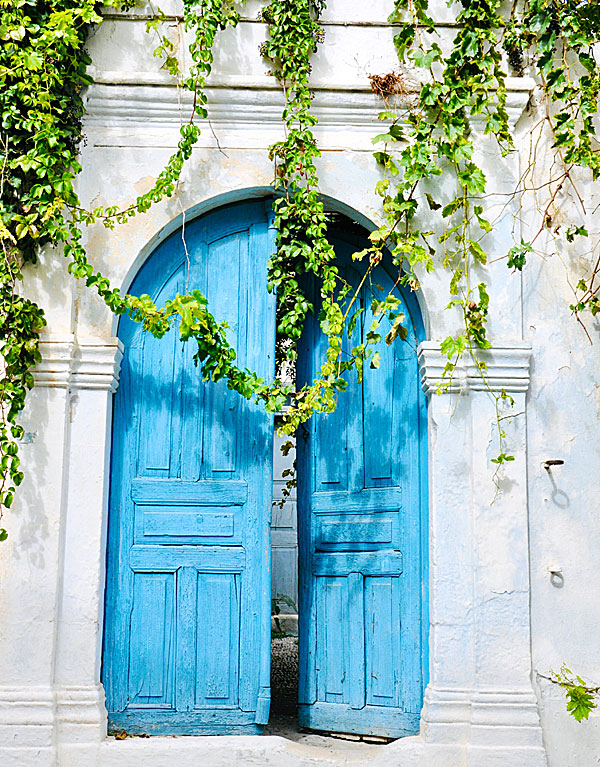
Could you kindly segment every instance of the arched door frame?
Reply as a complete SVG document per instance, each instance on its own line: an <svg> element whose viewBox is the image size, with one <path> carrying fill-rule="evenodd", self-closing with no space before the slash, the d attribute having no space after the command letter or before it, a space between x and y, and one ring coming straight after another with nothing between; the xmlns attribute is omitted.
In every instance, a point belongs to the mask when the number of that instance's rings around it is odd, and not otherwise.
<svg viewBox="0 0 600 767"><path fill-rule="evenodd" d="M426 405L425 398L420 389L417 378L415 384L417 391L417 407L416 416L418 420L415 431L418 448L415 458L418 463L417 474L417 482L413 489L410 501L402 515L410 514L414 521L408 529L417 529L416 535L419 580L422 585L427 584L427 534L427 521L426 510L427 506L426 461ZM414 649L420 668L419 679L427 680L427 631L428 625L427 602L427 589L425 585L414 592L414 597L419 599L418 610L420 629L417 625L418 644ZM153 275L157 268L157 255L164 251L163 243L168 239L170 243L168 252L170 269L179 258L173 247L177 248L177 228L167 234L163 231L152 240L153 247L149 255L138 268L134 280L138 280L146 266L153 258ZM414 295L403 290L404 298L412 329L411 333L412 343L418 343L424 339L424 328L418 303ZM346 236L346 229L358 230L365 239L368 232L358 222L348 219L347 215L342 214L337 227L337 237L350 243L357 239L355 235ZM215 215L213 212L226 207L232 216L236 217L237 205L243 211L250 200L246 199L234 201L228 199L224 205L213 207L211 211L203 211L193 219L186 215L187 229L191 227L191 220L199 221L205 216ZM408 374L418 376L416 353L416 348L414 354L413 373ZM119 337L123 332L123 325L119 324ZM131 718L131 714L127 715L123 714L120 718ZM113 656L109 653L105 660L110 660ZM144 285L144 291L150 292L149 287ZM116 561L113 554L110 562ZM126 332L131 335L132 327ZM348 222L345 230L344 219ZM128 329L133 323L127 322ZM180 247L182 258L184 249ZM113 669L110 679L115 674ZM243 222L235 225L243 226ZM114 546L116 538L112 538ZM113 521L113 535L115 530ZM113 489L113 502L115 497ZM113 632L110 636L114 639ZM118 715L112 714L113 718Z"/></svg>
<svg viewBox="0 0 600 767"><path fill-rule="evenodd" d="M485 354L493 390L503 389L514 396L516 417L508 427L517 469L511 487L490 507L485 490L491 487L492 468L486 458L494 415L487 396L469 363L459 366L455 380L460 383L444 396L433 395L445 363L438 344L447 334L447 321L439 312L445 299L437 276L424 274L419 299L428 340L420 344L419 355L423 388L431 397L428 411L429 569L429 681L421 717L421 735L404 739L393 746L394 753L412 767L443 756L449 764L469 762L471 767L486 765L492 747L502 763L542 767L545 762L537 705L531 682L525 414L529 374L530 345L514 337L494 339L494 349ZM57 626L53 683L57 750L77 759L97 760L98 749L117 750L121 744L106 742L106 711L100 677L104 591L111 396L118 383L120 344L114 336L117 319L107 316L96 337L52 336L42 339L43 366L36 372L37 386L63 386L72 402L63 468L68 484L64 502L60 582L56 611ZM150 235L124 274L120 286L126 290L138 268L159 241L182 224L179 215ZM236 199L272 194L269 187L247 188L204 201L186 212L186 218ZM348 214L368 229L375 228L367 213L324 195L329 208ZM229 739L220 737L205 748L229 753ZM160 742L129 744L161 754ZM176 743L168 742L169 754L176 758ZM202 753L204 738L198 738L198 754Z"/></svg>

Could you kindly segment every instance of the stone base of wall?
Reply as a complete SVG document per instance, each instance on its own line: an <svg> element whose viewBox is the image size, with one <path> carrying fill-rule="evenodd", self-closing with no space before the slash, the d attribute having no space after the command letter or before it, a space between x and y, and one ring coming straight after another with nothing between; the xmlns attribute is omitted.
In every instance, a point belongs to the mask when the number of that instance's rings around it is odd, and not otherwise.
<svg viewBox="0 0 600 767"><path fill-rule="evenodd" d="M0 689L0 764L4 767L167 767L295 767L346 767L349 763L364 764L366 755L357 749L355 759L350 749L338 754L332 749L302 744L276 735L251 736L126 738L122 740L106 736L106 718L102 686L85 688L63 688L5 687ZM547 767L533 695L522 691L445 693L429 689L427 693L420 735L401 739L380 747L369 753L368 764L373 767Z"/></svg>

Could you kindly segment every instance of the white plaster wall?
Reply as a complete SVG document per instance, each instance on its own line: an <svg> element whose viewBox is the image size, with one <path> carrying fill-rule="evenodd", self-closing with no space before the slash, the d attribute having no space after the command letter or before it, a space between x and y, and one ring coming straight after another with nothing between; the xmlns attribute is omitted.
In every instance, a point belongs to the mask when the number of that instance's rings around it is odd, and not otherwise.
<svg viewBox="0 0 600 767"><path fill-rule="evenodd" d="M295 458L295 448L291 449L287 455L283 455L280 448L288 439L275 434L273 457L273 503L271 529L272 567L272 585L271 598L277 600L282 614L298 614L298 543L297 520L297 496L295 488L289 488L289 494L286 487L288 478L283 476L284 471L292 469ZM282 595L284 599L278 600Z"/></svg>
<svg viewBox="0 0 600 767"><path fill-rule="evenodd" d="M436 745L424 755L421 739L382 749L376 764L521 767L530 748L533 764L541 764L534 738L524 751L497 745L501 689L507 690L506 722L532 680L537 692L549 767L596 767L600 762L600 714L578 726L565 712L562 694L540 676L564 662L583 676L600 684L600 527L597 508L600 461L597 438L600 403L598 343L590 346L568 311L570 279L580 275L581 256L575 247L560 258L533 259L523 275L509 275L502 260L482 272L491 282L491 335L505 343L533 343L532 383L525 414L514 419L514 447L519 462L505 482L503 497L492 507L489 432L492 415L484 392L434 399L430 407L432 536L430 597L438 610L432 629L431 667L440 688L429 695L424 736ZM137 765L230 764L233 752L249 764L325 764L323 755L301 754L278 740L239 742L226 753L214 742L203 745L104 741L98 658L102 616L105 467L108 390L75 392L67 387L71 362L66 361L54 387L34 391L23 422L32 437L22 450L27 479L15 509L6 515L11 537L0 549L2 588L0 654L0 763L20 765ZM110 232L97 225L86 234L90 259L117 285L127 285L156 242L219 195L226 199L268 187L273 177L266 147L282 137L280 93L256 52L265 28L254 20L261 3L251 0L243 11L246 21L217 40L218 52L209 90L211 120L184 171L178 193L148 214ZM112 16L89 41L97 84L88 90L80 193L84 204L127 204L152 185L177 142L179 125L188 119L191 102L158 67L142 22ZM378 219L378 198L372 193L379 174L371 155L380 104L370 91L367 74L399 69L385 22L391 3L334 0L324 16L326 39L314 62L322 192L365 221ZM49 252L28 274L28 284L48 310L49 332L72 343L92 338L108 340L115 334L116 321L90 292L66 278L59 253ZM438 341L459 326L456 316L442 310L448 301L446 276L433 275L424 280L424 306L429 338ZM516 155L501 159L490 142L482 149L482 161L493 177L494 191L509 191L520 169ZM499 258L511 247L512 211L498 219L488 247ZM516 120L526 100L527 82L514 82L511 102ZM445 41L451 32L452 16L445 3L435 3ZM563 567L563 588L552 586L547 569L550 564ZM546 459L563 458L566 464L549 474L540 465ZM185 46L175 18L171 31L185 60ZM591 212L600 201L599 190L587 186ZM71 536L86 543L75 557L68 544ZM531 115L522 119L524 152ZM535 730L535 715L526 705L523 715ZM177 16L177 0L162 9ZM457 711L453 724L439 711ZM57 715L64 735L55 735ZM517 412L525 409L522 393Z"/></svg>
<svg viewBox="0 0 600 767"><path fill-rule="evenodd" d="M533 667L550 767L594 767L600 763L600 713L596 710L587 722L578 725L565 711L565 695L545 678L552 669L558 671L563 663L590 683L600 684L600 452L598 440L600 421L600 324L589 315L583 316L591 339L571 314L568 305L575 302L572 286L588 275L592 259L596 259L600 230L597 208L600 202L600 187L584 174L579 174L578 185L587 211L583 213L572 190L565 190L551 211L556 225L571 215L586 225L591 238L579 238L568 247L549 236L542 237L539 246L542 254L532 258L523 276L524 316L524 335L531 340L533 351L532 383L527 417L529 450L528 471L531 546L531 608ZM533 205L524 212L531 226L525 228L524 239L530 239L539 228L539 210ZM545 470L542 464L549 459L564 459L564 465ZM549 568L562 568L562 577L551 578ZM595 253L588 252L595 241Z"/></svg>

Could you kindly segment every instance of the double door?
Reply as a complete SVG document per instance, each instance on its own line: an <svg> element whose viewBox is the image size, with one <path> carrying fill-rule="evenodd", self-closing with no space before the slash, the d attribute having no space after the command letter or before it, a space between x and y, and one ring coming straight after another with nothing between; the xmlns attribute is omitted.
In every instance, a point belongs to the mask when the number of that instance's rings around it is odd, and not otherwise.
<svg viewBox="0 0 600 767"><path fill-rule="evenodd" d="M114 407L103 671L110 731L152 734L260 733L269 716L272 466L273 420L264 410L229 390L224 382L203 382L193 360L194 347L179 341L176 327L164 339L154 339L128 318L122 318L119 334L124 346L121 380ZM382 345L380 370L366 370L362 385L349 387L332 416L315 417L298 434L300 625L300 723L313 729L397 736L417 731L423 684L423 576L421 502L423 413L417 382L415 341L418 330L413 308L406 306L410 334L407 344ZM139 272L131 292L150 295L158 304L196 287L208 297L212 314L229 324L228 336L237 353L237 364L270 379L274 375L275 301L266 290L266 263L275 246L269 206L258 200L225 208L186 225L184 249L180 231L161 244ZM308 323L301 347L299 376L310 377L318 368L323 343L315 320ZM360 297L365 309L353 345L370 324L367 291ZM335 244L343 265L354 243L339 236ZM389 289L391 278L383 268L376 278L382 291Z"/></svg>

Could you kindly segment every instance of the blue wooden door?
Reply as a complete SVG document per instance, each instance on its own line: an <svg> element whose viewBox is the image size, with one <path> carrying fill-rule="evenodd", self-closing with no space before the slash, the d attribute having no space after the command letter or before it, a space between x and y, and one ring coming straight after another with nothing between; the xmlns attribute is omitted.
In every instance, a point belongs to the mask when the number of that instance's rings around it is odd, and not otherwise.
<svg viewBox="0 0 600 767"><path fill-rule="evenodd" d="M316 416L298 433L300 585L300 724L313 729L397 737L418 732L424 685L426 616L425 569L426 538L422 516L425 499L425 405L419 384L416 346L423 330L416 300L399 292L393 270L381 264L361 292L360 303L364 310L346 350L362 342L373 320L371 297L383 298L391 289L402 300L409 337L388 347L383 340L376 348L381 357L379 370L365 365L363 383L357 386L355 373L334 414ZM302 380L311 380L324 359L325 341L315 318L305 329L300 354L299 372ZM350 253L367 245L342 234L334 241L342 275L350 282L358 285L359 275L352 267Z"/></svg>
<svg viewBox="0 0 600 767"><path fill-rule="evenodd" d="M120 383L114 406L103 673L110 731L158 734L214 734L259 732L268 719L270 652L270 531L273 425L271 416L228 389L225 382L202 382L200 372L193 364L194 343L182 344L176 327L158 341L126 317L121 320L118 333L125 346ZM266 287L266 263L275 243L264 200L230 206L187 224L185 231L187 255L179 231L162 243L142 268L131 289L134 294L148 293L160 306L173 295L197 288L207 296L215 318L229 322L228 338L237 351L237 363L270 379L274 370L275 304Z"/></svg>

